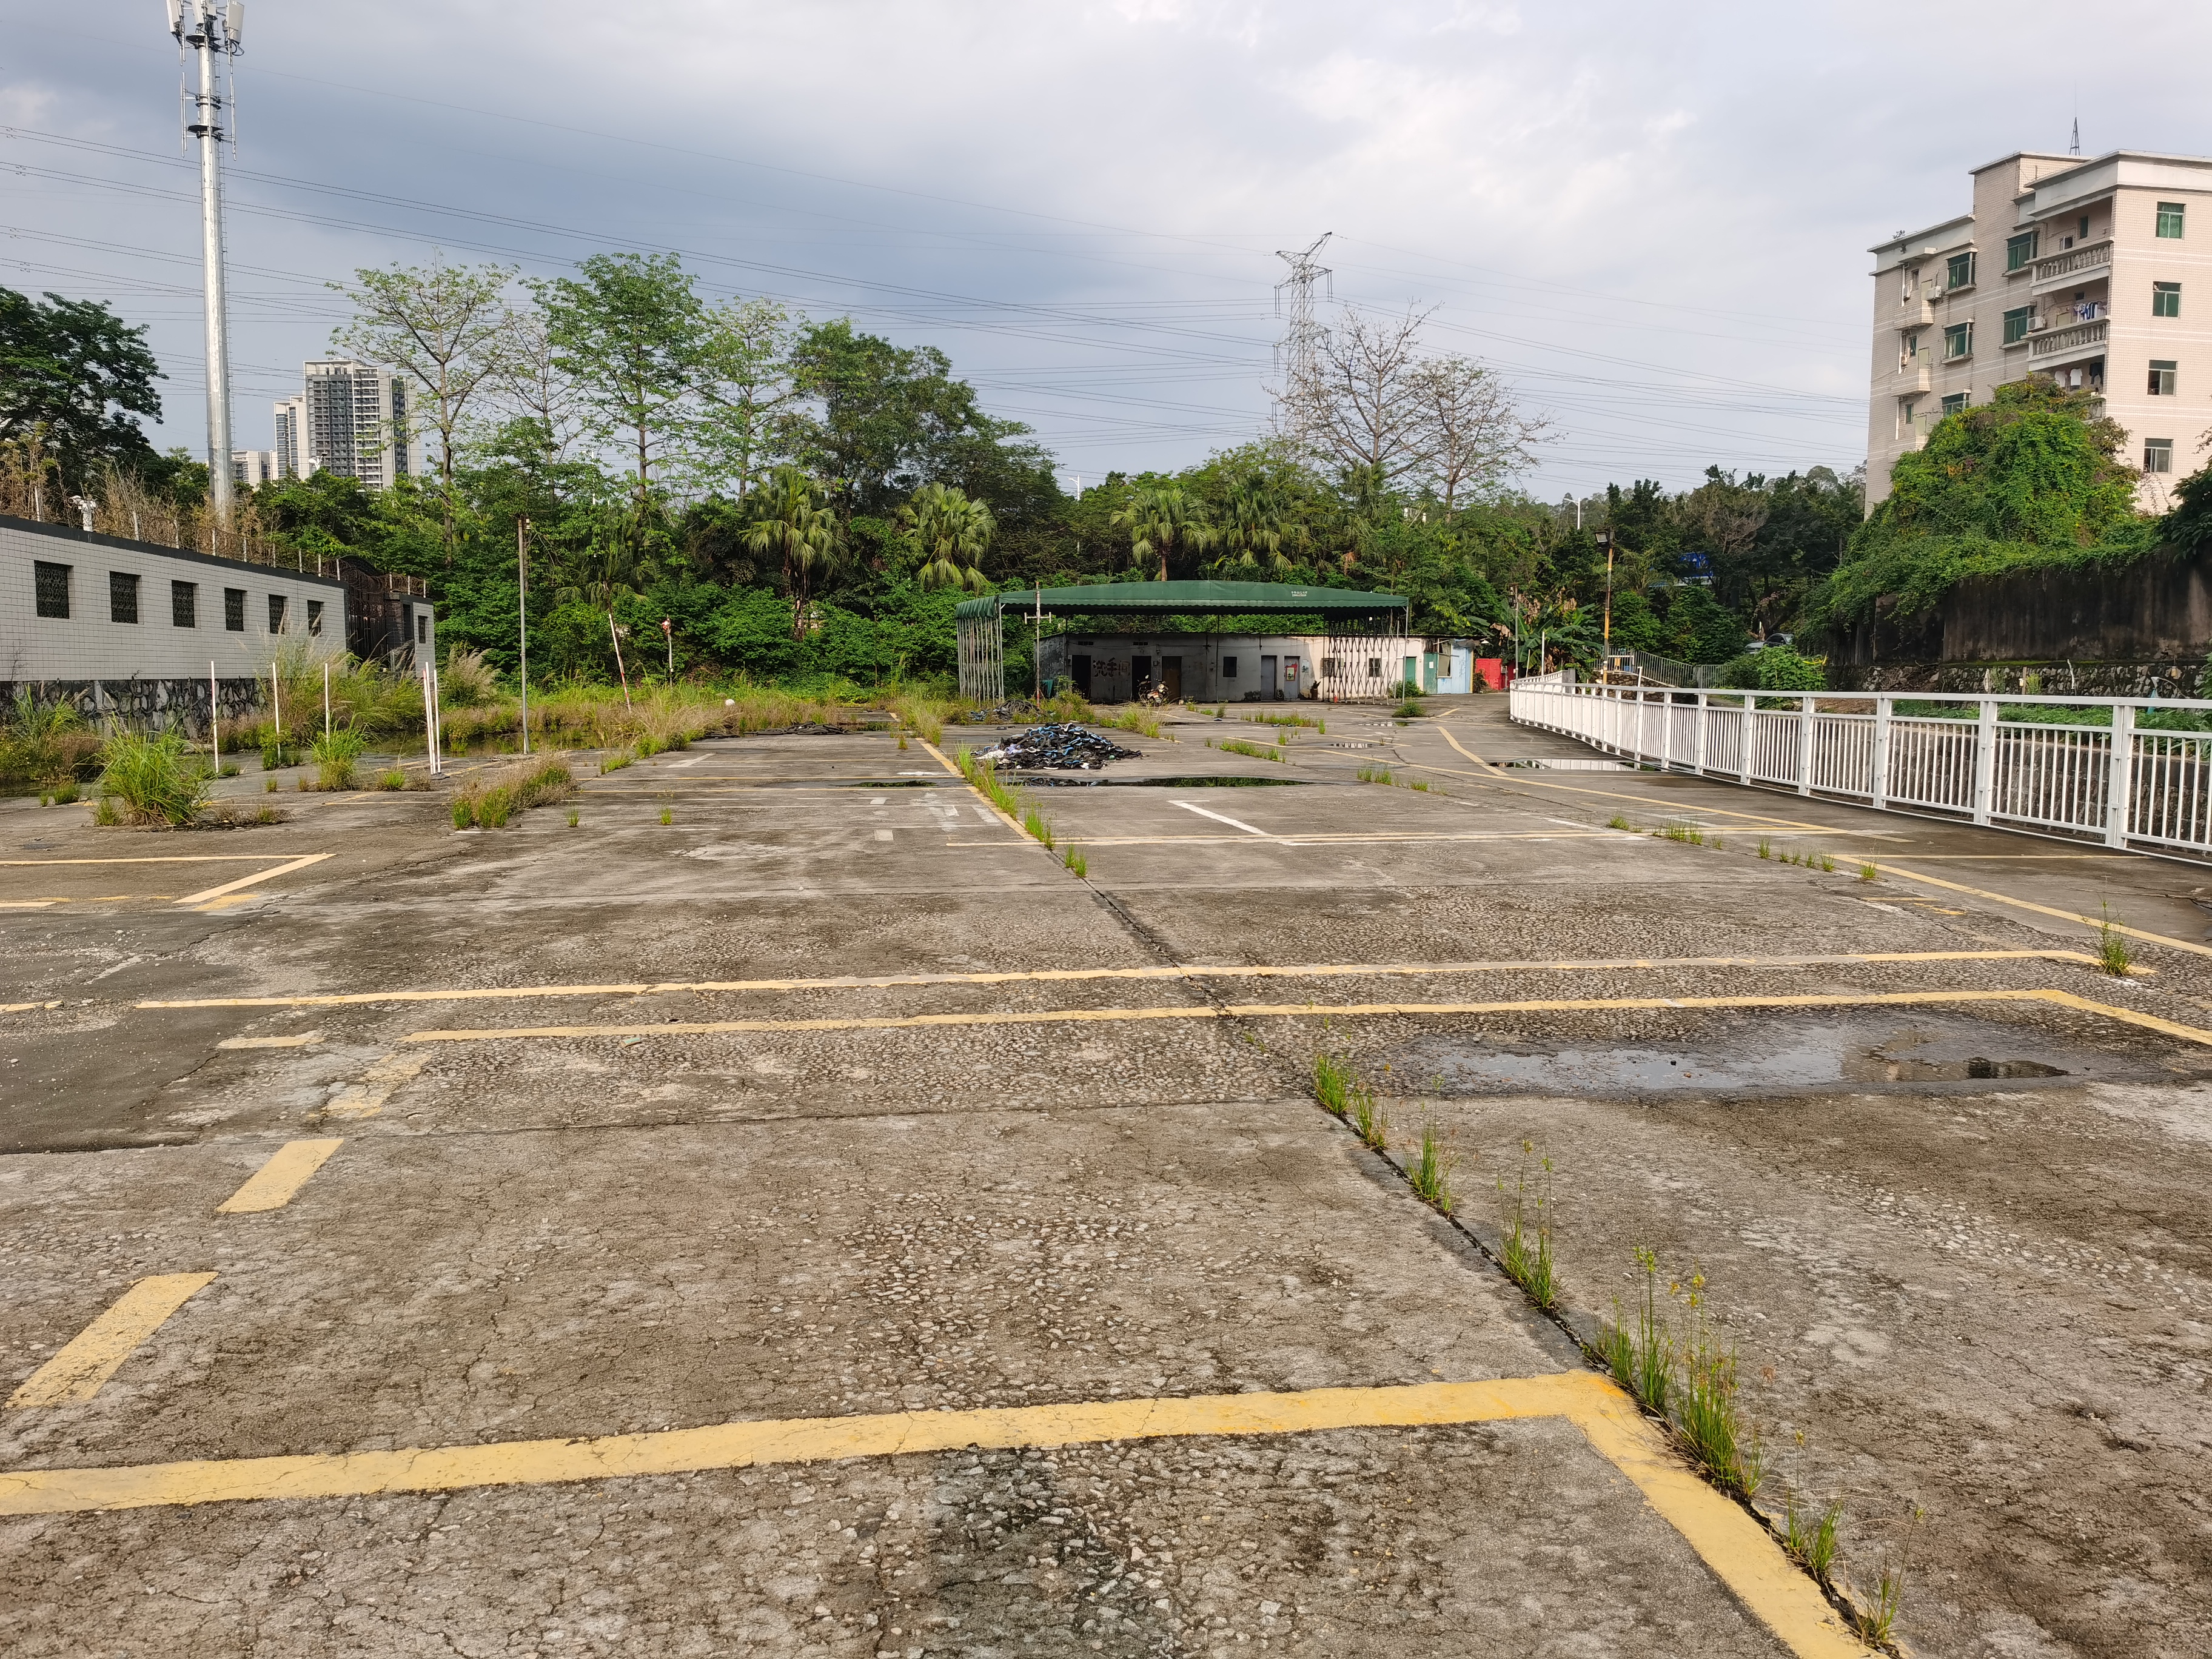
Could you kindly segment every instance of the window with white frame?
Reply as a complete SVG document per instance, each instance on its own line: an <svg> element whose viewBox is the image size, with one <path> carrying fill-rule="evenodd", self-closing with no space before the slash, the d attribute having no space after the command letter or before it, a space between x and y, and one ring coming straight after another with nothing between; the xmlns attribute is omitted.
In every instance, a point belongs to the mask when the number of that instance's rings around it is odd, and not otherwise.
<svg viewBox="0 0 2212 1659"><path fill-rule="evenodd" d="M1969 393L1961 392L1945 396L1942 400L1942 414L1946 416L1964 411L1969 405Z"/></svg>
<svg viewBox="0 0 2212 1659"><path fill-rule="evenodd" d="M1946 290L1972 287L1975 282L1976 256L1972 251L1948 256L1946 265Z"/></svg>
<svg viewBox="0 0 2212 1659"><path fill-rule="evenodd" d="M2028 266L2037 257L2039 233L2032 230L2009 238L2007 243L2007 272L2017 271Z"/></svg>
<svg viewBox="0 0 2212 1659"><path fill-rule="evenodd" d="M2147 390L2148 395L2170 397L2177 394L2178 360L2151 360L2149 363Z"/></svg>
<svg viewBox="0 0 2212 1659"><path fill-rule="evenodd" d="M2021 343L2027 338L2033 316L2033 307L2030 306L2009 309L2003 313L2002 343L2008 346Z"/></svg>
<svg viewBox="0 0 2212 1659"><path fill-rule="evenodd" d="M2142 469L2146 474L2161 474L2172 472L2174 441L2169 438L2147 438L2144 442Z"/></svg>
<svg viewBox="0 0 2212 1659"><path fill-rule="evenodd" d="M2176 318L2180 314L2181 284L2178 282L2154 282L2153 285L2153 298L2152 314L2155 317Z"/></svg>
<svg viewBox="0 0 2212 1659"><path fill-rule="evenodd" d="M1973 325L1970 322L1948 325L1944 331L1946 361L1953 361L1966 358L1972 356Z"/></svg>
<svg viewBox="0 0 2212 1659"><path fill-rule="evenodd" d="M2185 204L2159 202L2156 210L2155 235L2160 238L2183 239L2184 234Z"/></svg>

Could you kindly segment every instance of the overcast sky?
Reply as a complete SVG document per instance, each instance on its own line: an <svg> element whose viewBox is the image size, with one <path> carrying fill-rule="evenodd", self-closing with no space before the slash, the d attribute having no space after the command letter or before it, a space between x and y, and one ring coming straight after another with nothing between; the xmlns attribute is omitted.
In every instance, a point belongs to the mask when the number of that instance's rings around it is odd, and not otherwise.
<svg viewBox="0 0 2212 1659"><path fill-rule="evenodd" d="M1431 341L1493 364L1561 434L1527 487L1547 498L1642 477L1693 483L1707 465L1768 472L1863 462L1871 243L1964 210L1969 167L2021 148L2064 151L2078 104L2084 149L2207 152L2200 67L2212 58L2212 12L2178 4L1454 4L1004 3L1000 1L441 0L436 5L249 0L229 225L236 441L266 447L271 398L293 391L343 310L322 283L365 264L498 259L542 274L604 248L679 251L711 294L762 294L949 354L994 413L1030 422L1068 477L1184 465L1253 434L1266 422L1280 258L1324 233L1336 306L1435 307ZM8 193L0 284L105 299L151 331L167 375L162 443L204 447L196 176L179 149L178 58L160 0L8 1L0 180Z"/></svg>

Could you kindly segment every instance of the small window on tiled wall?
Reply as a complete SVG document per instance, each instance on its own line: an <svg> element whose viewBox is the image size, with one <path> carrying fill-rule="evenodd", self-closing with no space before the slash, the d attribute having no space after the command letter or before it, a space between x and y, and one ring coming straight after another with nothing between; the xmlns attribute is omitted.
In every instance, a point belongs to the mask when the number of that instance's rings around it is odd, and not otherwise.
<svg viewBox="0 0 2212 1659"><path fill-rule="evenodd" d="M172 580L172 625L179 628L191 629L197 627L197 586L191 582Z"/></svg>
<svg viewBox="0 0 2212 1659"><path fill-rule="evenodd" d="M118 623L137 624L139 618L139 575L131 573L111 572L109 579L111 606L111 621Z"/></svg>
<svg viewBox="0 0 2212 1659"><path fill-rule="evenodd" d="M271 594L267 597L269 630L271 635L281 635L285 631L287 617L287 602L285 595Z"/></svg>
<svg viewBox="0 0 2212 1659"><path fill-rule="evenodd" d="M227 631L243 632L246 629L246 592L241 589L226 588L224 592L224 624Z"/></svg>
<svg viewBox="0 0 2212 1659"><path fill-rule="evenodd" d="M67 619L70 615L70 565L34 560L33 568L36 616L42 618Z"/></svg>

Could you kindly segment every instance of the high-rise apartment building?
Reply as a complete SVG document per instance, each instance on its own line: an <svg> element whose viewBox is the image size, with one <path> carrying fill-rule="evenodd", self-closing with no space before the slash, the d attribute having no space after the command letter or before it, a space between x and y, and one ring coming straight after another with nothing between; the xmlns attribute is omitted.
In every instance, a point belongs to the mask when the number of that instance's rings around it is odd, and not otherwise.
<svg viewBox="0 0 2212 1659"><path fill-rule="evenodd" d="M2094 392L2128 434L2126 459L2144 470L2142 505L2163 511L2176 477L2203 466L2212 424L2212 159L2118 151L2096 158L2021 152L1972 170L1972 209L1966 215L1877 246L1868 471L1869 507L1887 495L1893 462L1921 444L1942 415L1990 401L1996 386L2037 374Z"/></svg>
<svg viewBox="0 0 2212 1659"><path fill-rule="evenodd" d="M423 467L422 446L409 418L406 381L386 369L348 360L324 360L304 363L304 392L274 404L275 449L282 477L306 477L320 471L355 477L371 488L382 488L404 477L420 477Z"/></svg>
<svg viewBox="0 0 2212 1659"><path fill-rule="evenodd" d="M253 489L283 477L278 453L274 451L248 451L233 450L232 457L234 479L242 489Z"/></svg>

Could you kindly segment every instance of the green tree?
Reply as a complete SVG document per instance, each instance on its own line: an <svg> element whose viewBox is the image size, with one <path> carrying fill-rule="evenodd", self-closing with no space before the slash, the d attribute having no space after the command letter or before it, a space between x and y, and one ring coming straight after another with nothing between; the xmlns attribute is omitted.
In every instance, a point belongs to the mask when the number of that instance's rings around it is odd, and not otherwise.
<svg viewBox="0 0 2212 1659"><path fill-rule="evenodd" d="M806 633L808 600L814 585L836 568L843 547L836 514L823 502L818 486L800 470L789 465L775 468L748 500L747 544L752 551L780 560L791 608L792 636L796 642Z"/></svg>
<svg viewBox="0 0 2212 1659"><path fill-rule="evenodd" d="M155 456L136 416L160 417L161 404L154 382L163 375L145 341L146 327L129 325L103 302L71 301L49 292L41 301L0 287L0 441L21 441L39 431L44 445L56 453L65 487L82 489L105 463L139 472Z"/></svg>
<svg viewBox="0 0 2212 1659"><path fill-rule="evenodd" d="M1285 553L1285 544L1296 534L1296 527L1288 523L1285 503L1265 478L1250 478L1237 485L1230 495L1221 521L1218 539L1225 552L1218 565L1280 575L1290 569L1293 562Z"/></svg>
<svg viewBox="0 0 2212 1659"><path fill-rule="evenodd" d="M707 490L727 492L744 501L776 456L789 447L799 389L791 372L790 356L796 339L792 315L784 306L765 299L735 299L705 313L697 374L701 401L694 428L690 470Z"/></svg>
<svg viewBox="0 0 2212 1659"><path fill-rule="evenodd" d="M707 353L710 325L690 276L675 255L617 254L593 255L579 264L579 276L529 284L544 313L555 366L575 381L597 439L621 442L633 458L632 491L636 520L641 526L653 505L653 470L689 433L691 404Z"/></svg>
<svg viewBox="0 0 2212 1659"><path fill-rule="evenodd" d="M900 521L921 546L924 561L916 572L916 582L921 588L962 587L985 592L990 586L980 566L995 528L988 507L969 498L961 491L939 483L922 485L900 513Z"/></svg>
<svg viewBox="0 0 2212 1659"><path fill-rule="evenodd" d="M409 425L426 425L438 435L445 562L452 563L456 536L455 474L459 434L471 407L501 370L509 312L504 300L515 272L506 266L453 267L440 263L422 268L357 269L354 284L328 283L353 304L354 319L332 332L332 345L366 362L397 368L419 393L410 401ZM404 444L409 434L396 431L387 441Z"/></svg>
<svg viewBox="0 0 2212 1659"><path fill-rule="evenodd" d="M1159 562L1156 580L1169 580L1170 556L1179 551L1185 555L1199 553L1212 544L1215 535L1199 507L1178 484L1144 484L1133 492L1127 506L1113 514L1112 524L1127 530L1131 540L1131 562L1140 565L1156 557Z"/></svg>

